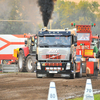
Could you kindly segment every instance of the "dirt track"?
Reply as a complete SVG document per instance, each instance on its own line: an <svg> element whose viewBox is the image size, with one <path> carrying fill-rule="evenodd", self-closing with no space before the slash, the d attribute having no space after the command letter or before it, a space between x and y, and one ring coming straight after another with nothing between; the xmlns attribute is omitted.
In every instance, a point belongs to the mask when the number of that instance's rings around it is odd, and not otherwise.
<svg viewBox="0 0 100 100"><path fill-rule="evenodd" d="M77 97L76 96L80 95L82 96L84 92L86 81L87 78L86 77L73 79L66 79L58 77L57 76L53 78L41 78L37 79L35 76L35 73L21 73L15 74L17 73L13 73L11 74L0 74L0 100L47 100L49 85L51 81L55 82L56 86L57 93L58 97L59 100L64 100L72 96L73 96ZM100 90L100 74L98 78L96 78L92 79L92 85L93 89L95 89Z"/></svg>

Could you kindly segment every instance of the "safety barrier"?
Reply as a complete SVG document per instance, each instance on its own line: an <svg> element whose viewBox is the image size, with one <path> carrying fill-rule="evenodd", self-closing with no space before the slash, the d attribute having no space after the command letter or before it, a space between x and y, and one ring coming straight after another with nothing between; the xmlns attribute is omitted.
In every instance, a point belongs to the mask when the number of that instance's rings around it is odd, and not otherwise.
<svg viewBox="0 0 100 100"><path fill-rule="evenodd" d="M14 64L6 65L8 64L2 64L2 72L18 72L18 65Z"/></svg>

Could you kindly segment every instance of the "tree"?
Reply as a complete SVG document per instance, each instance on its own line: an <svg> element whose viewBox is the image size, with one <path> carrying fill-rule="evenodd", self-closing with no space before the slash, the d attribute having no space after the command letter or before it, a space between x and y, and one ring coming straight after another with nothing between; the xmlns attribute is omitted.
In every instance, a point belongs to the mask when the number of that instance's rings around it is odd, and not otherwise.
<svg viewBox="0 0 100 100"><path fill-rule="evenodd" d="M97 28L97 26L94 28L92 28L93 32L94 33L98 33L98 30L100 29L97 29L100 25L99 24L100 22L98 18L100 18L99 13L100 15L100 12L98 8L99 8L99 6L98 2L90 2L82 0L77 4L75 2L65 1L66 2L59 0L57 0L56 6L55 7L55 11L58 19L53 21L53 28L67 28L65 27L71 28L71 27L70 23L73 22L77 24L81 24L84 25L82 24L91 25L93 23L97 23L99 25Z"/></svg>
<svg viewBox="0 0 100 100"><path fill-rule="evenodd" d="M0 33L7 34L18 34L29 33L33 33L33 31L35 28L33 24L33 22L29 21L28 20L29 20L27 14L25 13L25 9L23 9L24 6L22 1L18 0L9 0L8 5L9 6L11 10L10 10L8 18L5 20L9 20L7 21L2 23L2 26L4 23L4 26L2 27L4 27ZM13 21L8 21L10 20L15 20ZM27 21L23 21L23 20L27 20ZM4 20L3 17L2 19Z"/></svg>

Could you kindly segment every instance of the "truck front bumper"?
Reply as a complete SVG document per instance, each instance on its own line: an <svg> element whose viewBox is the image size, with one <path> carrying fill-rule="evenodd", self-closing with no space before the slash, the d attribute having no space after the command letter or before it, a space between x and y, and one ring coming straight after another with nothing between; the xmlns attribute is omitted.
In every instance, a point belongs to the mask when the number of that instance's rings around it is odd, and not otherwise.
<svg viewBox="0 0 100 100"><path fill-rule="evenodd" d="M61 77L70 77L70 73L71 74L74 72L70 70L58 71L49 71L41 70L37 70L36 72L39 76L43 77L47 77L48 74L61 74Z"/></svg>

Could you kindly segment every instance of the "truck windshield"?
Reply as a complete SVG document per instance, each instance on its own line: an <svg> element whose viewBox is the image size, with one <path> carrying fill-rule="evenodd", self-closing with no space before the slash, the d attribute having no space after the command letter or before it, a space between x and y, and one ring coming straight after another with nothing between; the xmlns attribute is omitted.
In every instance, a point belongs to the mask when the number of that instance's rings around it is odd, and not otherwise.
<svg viewBox="0 0 100 100"><path fill-rule="evenodd" d="M50 36L46 37L45 36L43 37L39 37L38 40L38 45L41 46L59 46L57 47L62 46L71 45L71 36L56 36L48 37Z"/></svg>
<svg viewBox="0 0 100 100"><path fill-rule="evenodd" d="M77 33L77 40L87 41L90 40L90 33Z"/></svg>

